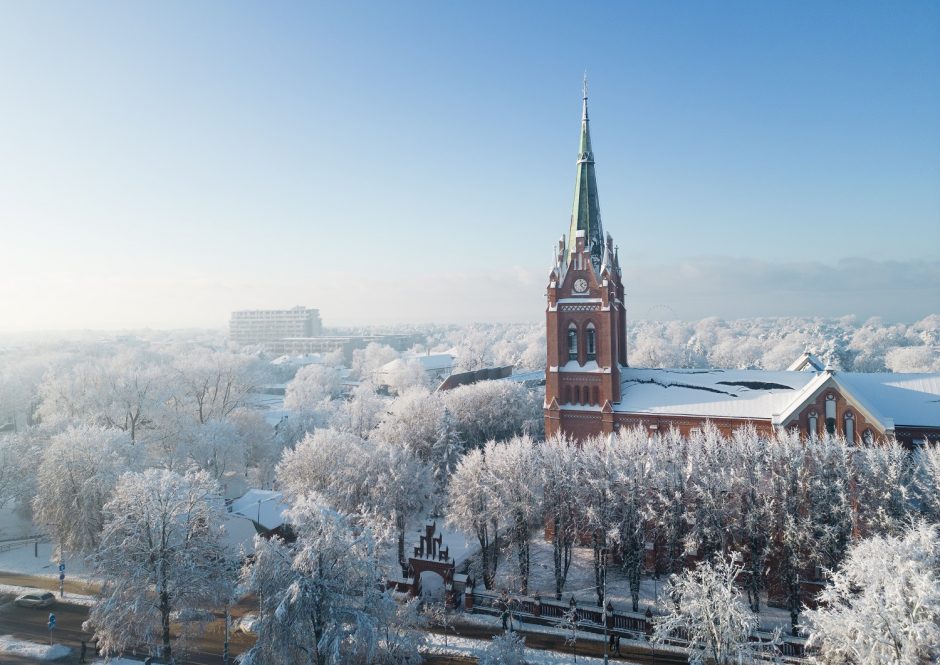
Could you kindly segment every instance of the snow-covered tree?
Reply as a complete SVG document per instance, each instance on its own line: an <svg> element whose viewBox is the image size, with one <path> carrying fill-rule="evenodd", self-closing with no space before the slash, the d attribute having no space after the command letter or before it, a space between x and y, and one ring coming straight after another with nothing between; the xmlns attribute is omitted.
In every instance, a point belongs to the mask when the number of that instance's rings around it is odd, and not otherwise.
<svg viewBox="0 0 940 665"><path fill-rule="evenodd" d="M619 431L612 448L613 464L612 514L624 572L629 581L633 612L639 611L639 601L641 578L646 549L647 526L652 520L652 503L649 489L653 467L650 460L648 436L641 428L630 428Z"/></svg>
<svg viewBox="0 0 940 665"><path fill-rule="evenodd" d="M382 420L389 402L388 398L376 394L374 386L370 383L364 382L352 389L348 400L341 402L335 411L330 425L339 430L352 433L362 438L368 438L370 434Z"/></svg>
<svg viewBox="0 0 940 665"><path fill-rule="evenodd" d="M934 524L940 524L940 474L940 446L934 445L932 446L925 446L918 450L915 459L916 465L914 471L914 490L920 510L923 516Z"/></svg>
<svg viewBox="0 0 940 665"><path fill-rule="evenodd" d="M296 543L287 544L276 538L269 541L256 537L254 561L243 570L243 579L248 589L259 598L260 610L257 642L242 656L241 665L305 662L314 665L338 665L351 662L372 662L378 653L381 634L379 613L387 614L378 582L381 575L376 567L374 546L368 529L356 531L346 518L328 507L314 495L300 498L288 515L298 535Z"/></svg>
<svg viewBox="0 0 940 665"><path fill-rule="evenodd" d="M19 433L0 434L0 508L12 501L16 501L19 509L29 511L36 488L36 477L44 443L38 437L37 428L33 427Z"/></svg>
<svg viewBox="0 0 940 665"><path fill-rule="evenodd" d="M579 467L580 461L579 447L562 435L550 438L536 448L536 458L542 491L542 511L552 530L553 558L556 600L561 598L572 560L573 548L579 534L580 497L579 486L581 475Z"/></svg>
<svg viewBox="0 0 940 665"><path fill-rule="evenodd" d="M611 526L616 524L617 504L614 494L614 485L616 478L616 468L613 435L593 437L582 442L581 455L581 474L578 480L580 488L582 517L583 523L591 534L592 552L592 559L597 606L603 605L609 555Z"/></svg>
<svg viewBox="0 0 940 665"><path fill-rule="evenodd" d="M443 400L449 411L453 414L457 432L462 442L469 447L479 446L490 440L504 440L527 432L536 435L541 432L543 425L543 396L520 383L502 380L498 381L484 381L456 388L443 393Z"/></svg>
<svg viewBox="0 0 940 665"><path fill-rule="evenodd" d="M301 412L313 410L321 401L338 398L342 391L342 373L338 368L320 364L310 364L300 369L286 388L284 402L285 408L294 411Z"/></svg>
<svg viewBox="0 0 940 665"><path fill-rule="evenodd" d="M263 371L258 360L251 356L225 351L199 349L181 353L172 361L176 375L172 380L172 405L181 418L187 418L199 424L225 420L234 411L245 405L249 394L263 379Z"/></svg>
<svg viewBox="0 0 940 665"><path fill-rule="evenodd" d="M702 559L711 559L716 553L724 553L729 545L730 527L732 519L732 498L736 489L734 473L735 469L733 449L713 424L707 422L705 427L690 436L687 449L690 471L687 483L688 508L691 524L687 537L686 551L697 553Z"/></svg>
<svg viewBox="0 0 940 665"><path fill-rule="evenodd" d="M773 645L749 642L749 635L758 627L758 617L742 602L736 580L744 568L736 552L728 557L716 556L713 562L702 561L693 568L671 578L664 593L676 602L667 604L667 614L656 619L653 640L660 645L675 640L677 630L684 633L689 642L688 649L691 662L708 662L717 665L737 665L754 662L761 648L773 649Z"/></svg>
<svg viewBox="0 0 940 665"><path fill-rule="evenodd" d="M829 584L819 596L819 608L805 613L809 636L808 646L816 650L815 661L827 664L880 665L890 663L897 665L915 665L940 662L940 533L937 526L919 521L900 536L874 536L852 545L838 570L832 573Z"/></svg>
<svg viewBox="0 0 940 665"><path fill-rule="evenodd" d="M92 627L99 646L105 654L121 653L127 647L143 644L158 646L160 657L169 662L173 656L173 644L184 644L194 631L193 622L185 620L171 633L171 615L175 612L218 606L231 595L232 580L221 535L224 509L217 485L205 472L190 472L183 476L169 471L152 469L139 473L126 473L119 479L112 496L104 508L106 519L99 546L92 559L96 576L103 581L101 593L90 613L88 623Z"/></svg>
<svg viewBox="0 0 940 665"><path fill-rule="evenodd" d="M806 520L811 507L806 488L809 483L810 468L807 462L803 444L797 432L790 431L780 434L768 442L770 491L772 496L774 533L772 539L771 554L772 567L770 573L784 591L791 620L791 633L797 635L799 617L803 604L801 577L813 560L813 554L811 530Z"/></svg>
<svg viewBox="0 0 940 665"><path fill-rule="evenodd" d="M820 564L829 569L835 569L841 561L851 540L853 524L851 493L852 474L850 459L850 449L842 438L827 435L811 442L805 446L809 465L807 492L809 505L807 510L808 526L817 559Z"/></svg>
<svg viewBox="0 0 940 665"><path fill-rule="evenodd" d="M910 453L895 440L854 448L851 456L855 495L853 503L856 507L858 528L863 535L891 533L899 533L909 520L913 492L914 470Z"/></svg>
<svg viewBox="0 0 940 665"><path fill-rule="evenodd" d="M487 464L487 459L482 450L476 449L468 452L460 460L450 479L448 491L447 523L467 533L471 533L476 537L480 547L481 575L486 589L494 589L499 552L500 503Z"/></svg>
<svg viewBox="0 0 940 665"><path fill-rule="evenodd" d="M97 547L104 523L103 509L120 477L124 472L135 469L139 463L136 452L126 433L90 425L79 425L54 436L43 453L37 474L36 494L33 500L34 520L47 528L62 549L68 553L90 553Z"/></svg>
<svg viewBox="0 0 940 665"><path fill-rule="evenodd" d="M375 381L375 373L384 365L398 358L400 354L390 346L372 342L363 349L355 349L352 354L352 371L353 375L364 381Z"/></svg>
<svg viewBox="0 0 940 665"><path fill-rule="evenodd" d="M651 466L652 511L653 515L652 525L656 536L663 544L662 560L666 573L677 573L683 568L685 535L687 531L686 512L689 472L687 454L688 442L677 430L671 429L667 433L653 435L650 439L649 451Z"/></svg>
<svg viewBox="0 0 940 665"><path fill-rule="evenodd" d="M479 665L526 665L524 639L514 632L510 631L499 635L494 636L489 644L485 647L478 660Z"/></svg>
<svg viewBox="0 0 940 665"><path fill-rule="evenodd" d="M509 543L514 550L517 563L517 574L518 590L524 594L528 592L531 534L535 519L539 516L540 490L535 453L535 444L529 436L519 436L502 443L489 443L484 450L486 464L497 499L499 509L509 527L507 534Z"/></svg>

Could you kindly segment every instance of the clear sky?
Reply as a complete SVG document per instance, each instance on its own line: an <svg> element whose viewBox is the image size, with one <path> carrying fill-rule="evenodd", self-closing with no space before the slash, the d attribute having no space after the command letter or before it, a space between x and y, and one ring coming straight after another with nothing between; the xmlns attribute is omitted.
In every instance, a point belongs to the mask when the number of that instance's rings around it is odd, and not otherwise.
<svg viewBox="0 0 940 665"><path fill-rule="evenodd" d="M225 326L230 309L318 306L327 325L436 321L538 321L542 315L552 246L568 226L575 173L582 71L590 75L592 132L604 226L620 247L632 318L853 314L911 321L940 310L940 2L804 2L418 3L0 2L0 331L81 328Z"/></svg>

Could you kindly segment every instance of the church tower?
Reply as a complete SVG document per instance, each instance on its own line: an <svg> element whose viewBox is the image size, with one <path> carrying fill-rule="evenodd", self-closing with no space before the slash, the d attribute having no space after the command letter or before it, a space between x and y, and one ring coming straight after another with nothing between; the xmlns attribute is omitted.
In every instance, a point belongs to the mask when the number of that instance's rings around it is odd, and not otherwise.
<svg viewBox="0 0 940 665"><path fill-rule="evenodd" d="M613 405L621 400L621 368L627 366L626 313L618 254L610 235L605 235L602 227L593 153L589 128L587 83L585 79L575 191L568 237L562 236L554 253L547 294L547 350L545 416L546 436L562 432L576 439L613 430Z"/></svg>

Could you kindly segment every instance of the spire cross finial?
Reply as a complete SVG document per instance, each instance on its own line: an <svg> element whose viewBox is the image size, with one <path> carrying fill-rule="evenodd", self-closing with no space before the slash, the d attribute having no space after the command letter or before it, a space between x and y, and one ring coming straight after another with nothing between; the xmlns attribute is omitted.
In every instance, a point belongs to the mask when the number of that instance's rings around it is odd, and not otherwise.
<svg viewBox="0 0 940 665"><path fill-rule="evenodd" d="M585 101L588 97L588 82L586 69L583 76L583 98Z"/></svg>

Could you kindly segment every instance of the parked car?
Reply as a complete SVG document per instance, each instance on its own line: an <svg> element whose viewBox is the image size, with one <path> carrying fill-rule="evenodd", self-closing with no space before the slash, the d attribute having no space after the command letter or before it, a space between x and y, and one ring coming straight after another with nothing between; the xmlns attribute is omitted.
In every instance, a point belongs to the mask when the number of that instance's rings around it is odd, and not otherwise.
<svg viewBox="0 0 940 665"><path fill-rule="evenodd" d="M17 605L27 607L43 608L51 606L55 604L55 596L50 592L30 592L19 596L13 601Z"/></svg>

